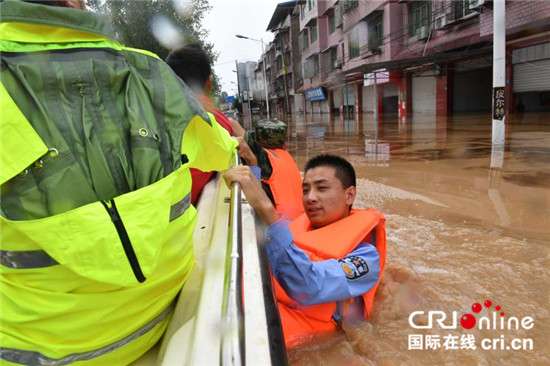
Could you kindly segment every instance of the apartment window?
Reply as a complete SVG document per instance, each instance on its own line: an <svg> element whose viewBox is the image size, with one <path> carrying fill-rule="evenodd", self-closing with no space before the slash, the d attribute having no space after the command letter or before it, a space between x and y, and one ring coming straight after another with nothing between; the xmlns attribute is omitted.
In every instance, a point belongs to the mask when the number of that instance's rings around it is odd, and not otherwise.
<svg viewBox="0 0 550 366"><path fill-rule="evenodd" d="M300 18L302 21L305 17L305 9L306 5L304 4L300 4Z"/></svg>
<svg viewBox="0 0 550 366"><path fill-rule="evenodd" d="M299 43L301 51L303 51L309 47L308 36L308 31L306 27L299 35Z"/></svg>
<svg viewBox="0 0 550 366"><path fill-rule="evenodd" d="M313 66L314 74L318 74L319 72L319 55L314 55L316 56L312 57L313 61Z"/></svg>
<svg viewBox="0 0 550 366"><path fill-rule="evenodd" d="M311 78L319 73L319 56L318 54L310 56L311 57L307 58L304 66L304 77L307 78Z"/></svg>
<svg viewBox="0 0 550 366"><path fill-rule="evenodd" d="M304 66L304 77L307 78L311 78L318 74L319 74L319 54L317 54L307 58L305 63Z"/></svg>
<svg viewBox="0 0 550 366"><path fill-rule="evenodd" d="M315 24L310 27L310 44L312 44L318 39L317 24Z"/></svg>
<svg viewBox="0 0 550 366"><path fill-rule="evenodd" d="M331 34L335 31L337 27L336 26L336 16L335 12L334 12L329 15L329 34Z"/></svg>
<svg viewBox="0 0 550 366"><path fill-rule="evenodd" d="M368 21L369 26L368 27L368 44L369 50L374 51L372 50L377 50L382 47L383 41L383 13L373 18Z"/></svg>
<svg viewBox="0 0 550 366"><path fill-rule="evenodd" d="M431 14L432 10L430 1L412 1L408 3L409 9L409 20L410 36L416 35L416 30L424 26L429 26L431 23Z"/></svg>
<svg viewBox="0 0 550 366"><path fill-rule="evenodd" d="M464 17L469 14L473 13L474 11L473 9L469 9L469 0L454 0L456 1L452 1L452 10L453 18L455 19L459 19Z"/></svg>
<svg viewBox="0 0 550 366"><path fill-rule="evenodd" d="M335 63L337 60L337 47L335 46L323 53L323 59L325 66L324 65L324 70L333 70L334 68Z"/></svg>
<svg viewBox="0 0 550 366"><path fill-rule="evenodd" d="M330 60L332 65L334 65L335 61L337 61L337 47L334 47L330 49Z"/></svg>
<svg viewBox="0 0 550 366"><path fill-rule="evenodd" d="M334 8L335 23L335 27L338 28L338 27L342 27L343 23L343 14L342 7L338 5L337 4Z"/></svg>
<svg viewBox="0 0 550 366"><path fill-rule="evenodd" d="M359 31L359 27L355 27L348 35L349 54L349 58L350 60L359 56L360 52L360 42Z"/></svg>
<svg viewBox="0 0 550 366"><path fill-rule="evenodd" d="M277 69L278 71L282 70L283 66L283 63L282 56L278 56L277 59Z"/></svg>
<svg viewBox="0 0 550 366"><path fill-rule="evenodd" d="M349 10L357 7L359 2L358 0L341 0L340 2L342 9L343 12L345 12Z"/></svg>
<svg viewBox="0 0 550 366"><path fill-rule="evenodd" d="M309 57L303 65L304 70L303 71L304 78L310 78L314 75L312 66L312 62L310 58Z"/></svg>
<svg viewBox="0 0 550 366"><path fill-rule="evenodd" d="M317 1L315 0L309 0L307 1L308 5L308 10L312 10L316 5Z"/></svg>

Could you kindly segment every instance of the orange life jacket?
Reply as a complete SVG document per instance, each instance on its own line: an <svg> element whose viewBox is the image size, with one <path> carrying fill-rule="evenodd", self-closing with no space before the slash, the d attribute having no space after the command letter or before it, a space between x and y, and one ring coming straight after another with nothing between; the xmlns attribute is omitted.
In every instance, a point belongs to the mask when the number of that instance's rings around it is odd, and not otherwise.
<svg viewBox="0 0 550 366"><path fill-rule="evenodd" d="M354 250L360 242L366 242L374 244L379 254L380 275L377 282L369 291L362 295L364 306L363 316L366 320L371 314L375 293L383 273L386 259L386 244L385 219L382 214L372 209L366 210L352 210L349 216L325 227L312 230L309 220L305 214L290 222L290 229L293 235L295 244L305 252L312 261L321 261L329 259L339 259L344 257ZM337 327L333 317L337 307L337 302L333 302L307 306L303 306L289 297L273 276L275 294L277 299L286 343L287 347L295 345L305 336L312 334L332 331ZM342 302L344 310L357 299L350 299Z"/></svg>
<svg viewBox="0 0 550 366"><path fill-rule="evenodd" d="M269 185L274 199L277 212L285 215L288 219L292 220L304 213L302 198L302 182L298 167L292 157L287 151L280 149L265 149L268 155L272 168L272 172L271 177L267 180L262 179L263 182Z"/></svg>

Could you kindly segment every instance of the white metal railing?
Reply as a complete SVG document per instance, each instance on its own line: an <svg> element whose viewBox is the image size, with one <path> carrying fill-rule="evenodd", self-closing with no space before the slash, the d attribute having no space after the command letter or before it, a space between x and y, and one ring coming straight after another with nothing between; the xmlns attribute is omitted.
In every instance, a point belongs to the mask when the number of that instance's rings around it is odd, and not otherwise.
<svg viewBox="0 0 550 366"><path fill-rule="evenodd" d="M244 335L244 322L243 297L242 270L243 266L242 259L242 225L241 188L239 183L233 182L231 187L230 208L229 233L228 240L228 251L229 255L226 261L227 271L228 276L225 280L224 289L221 353L221 365L244 365L245 358ZM239 160L238 154L235 154L235 166L238 166Z"/></svg>

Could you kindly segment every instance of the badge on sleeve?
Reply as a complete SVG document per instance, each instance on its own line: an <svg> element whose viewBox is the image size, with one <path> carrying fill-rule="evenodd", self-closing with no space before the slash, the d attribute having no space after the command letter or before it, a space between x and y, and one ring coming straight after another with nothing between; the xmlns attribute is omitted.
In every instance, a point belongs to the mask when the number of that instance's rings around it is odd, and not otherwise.
<svg viewBox="0 0 550 366"><path fill-rule="evenodd" d="M351 256L339 260L340 265L345 273L348 280L354 280L359 278L367 274L369 270L367 263L363 258L355 256Z"/></svg>

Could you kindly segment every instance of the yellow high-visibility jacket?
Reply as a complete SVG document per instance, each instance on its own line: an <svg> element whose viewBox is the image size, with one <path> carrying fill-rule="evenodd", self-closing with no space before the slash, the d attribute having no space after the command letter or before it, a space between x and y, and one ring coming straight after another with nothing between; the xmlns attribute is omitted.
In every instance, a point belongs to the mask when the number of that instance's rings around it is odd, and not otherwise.
<svg viewBox="0 0 550 366"><path fill-rule="evenodd" d="M1 207L0 216L0 359L2 364L45 365L85 364L96 365L120 365L130 363L150 348L162 335L170 316L174 300L194 265L192 237L197 212L190 203L190 166L206 171L227 169L237 143L203 111L191 92L160 59L147 52L125 48L113 39L105 18L90 12L6 0L1 3L0 46L2 65L1 73L0 160Z"/></svg>

